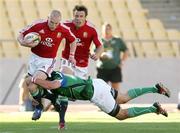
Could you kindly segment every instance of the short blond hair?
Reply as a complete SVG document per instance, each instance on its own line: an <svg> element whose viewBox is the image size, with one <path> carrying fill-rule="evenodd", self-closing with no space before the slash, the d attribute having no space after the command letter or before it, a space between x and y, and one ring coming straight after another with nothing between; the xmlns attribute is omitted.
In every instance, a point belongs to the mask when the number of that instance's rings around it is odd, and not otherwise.
<svg viewBox="0 0 180 133"><path fill-rule="evenodd" d="M61 17L61 12L58 10L52 10L49 15L49 17Z"/></svg>

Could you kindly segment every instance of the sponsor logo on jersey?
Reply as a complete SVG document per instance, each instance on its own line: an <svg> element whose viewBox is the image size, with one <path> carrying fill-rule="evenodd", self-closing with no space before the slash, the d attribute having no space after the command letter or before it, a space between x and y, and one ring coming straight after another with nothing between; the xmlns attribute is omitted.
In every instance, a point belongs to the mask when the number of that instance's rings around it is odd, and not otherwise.
<svg viewBox="0 0 180 133"><path fill-rule="evenodd" d="M83 43L82 43L80 38L76 38L76 43L77 41L76 45L79 46L83 46Z"/></svg>
<svg viewBox="0 0 180 133"><path fill-rule="evenodd" d="M55 44L53 44L53 39L48 37L44 40L46 41L41 41L41 44L44 45L49 46L47 47L51 47Z"/></svg>

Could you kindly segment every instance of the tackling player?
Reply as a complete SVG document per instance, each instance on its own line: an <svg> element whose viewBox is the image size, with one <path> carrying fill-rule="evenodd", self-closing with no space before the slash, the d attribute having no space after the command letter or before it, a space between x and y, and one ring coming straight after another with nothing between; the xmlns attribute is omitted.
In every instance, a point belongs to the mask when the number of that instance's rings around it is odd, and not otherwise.
<svg viewBox="0 0 180 133"><path fill-rule="evenodd" d="M108 114L120 120L124 120L125 119L130 118L149 113L154 113L161 114L167 117L168 113L164 110L158 102L155 102L152 106L146 107L135 107L124 109L121 108L119 104L123 104L135 98L148 93L158 93L168 97L170 97L170 93L169 90L160 83L156 84L155 86L149 87L136 88L128 90L125 94L123 94L116 90L110 87L106 82L101 79L93 79L89 78L86 80L76 77L72 75L65 75L62 73L53 71L51 75L51 78L48 78L48 80L44 80L36 78L29 78L27 82L32 82L42 87L44 87L40 89L42 93L44 88L51 90L52 94L66 96L73 99L78 100L88 100L95 104L96 105L103 111ZM43 96L43 93L40 94Z"/></svg>

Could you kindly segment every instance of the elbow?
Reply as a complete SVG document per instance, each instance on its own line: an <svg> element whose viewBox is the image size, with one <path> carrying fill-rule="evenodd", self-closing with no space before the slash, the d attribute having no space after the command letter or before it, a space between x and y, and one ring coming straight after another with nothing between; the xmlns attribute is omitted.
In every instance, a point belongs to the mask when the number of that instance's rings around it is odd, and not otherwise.
<svg viewBox="0 0 180 133"><path fill-rule="evenodd" d="M53 82L53 83L48 85L47 89L51 90L59 88L60 86L59 82Z"/></svg>

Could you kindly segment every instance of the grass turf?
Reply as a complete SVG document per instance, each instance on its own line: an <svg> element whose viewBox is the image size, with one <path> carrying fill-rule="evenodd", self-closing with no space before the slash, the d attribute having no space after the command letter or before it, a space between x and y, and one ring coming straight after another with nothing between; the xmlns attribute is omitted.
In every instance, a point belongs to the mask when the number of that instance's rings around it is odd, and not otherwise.
<svg viewBox="0 0 180 133"><path fill-rule="evenodd" d="M169 132L175 133L179 133L180 131L180 114L179 112L175 113L170 113L168 118L164 117L160 115L158 116L155 114L150 114L130 119L123 121L119 121L107 115L102 112L82 112L74 113L68 112L67 115L66 119L67 123L67 127L68 129L64 131L63 132L68 133L153 133L171 133ZM58 114L54 112L47 112L43 113L41 119L35 122L31 120L31 118L32 112L26 113L28 112L23 113L17 112L19 113L0 113L0 133L53 133L62 132L62 131L57 131Z"/></svg>

